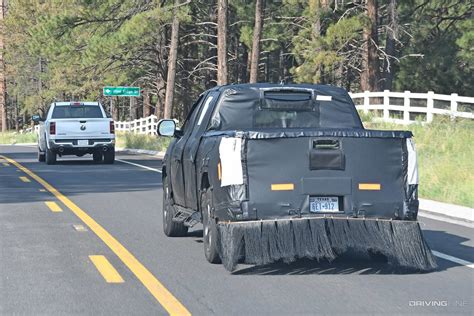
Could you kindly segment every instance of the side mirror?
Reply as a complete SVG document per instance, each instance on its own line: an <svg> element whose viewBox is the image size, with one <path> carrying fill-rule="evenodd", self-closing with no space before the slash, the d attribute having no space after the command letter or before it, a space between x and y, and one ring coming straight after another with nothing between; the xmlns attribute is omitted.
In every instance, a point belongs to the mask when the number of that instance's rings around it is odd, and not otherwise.
<svg viewBox="0 0 474 316"><path fill-rule="evenodd" d="M40 115L33 115L32 117L32 121L36 123L43 121L43 120Z"/></svg>
<svg viewBox="0 0 474 316"><path fill-rule="evenodd" d="M163 119L158 122L157 130L157 134L160 136L164 136L171 137L175 135L176 129L176 124L174 120L167 119Z"/></svg>

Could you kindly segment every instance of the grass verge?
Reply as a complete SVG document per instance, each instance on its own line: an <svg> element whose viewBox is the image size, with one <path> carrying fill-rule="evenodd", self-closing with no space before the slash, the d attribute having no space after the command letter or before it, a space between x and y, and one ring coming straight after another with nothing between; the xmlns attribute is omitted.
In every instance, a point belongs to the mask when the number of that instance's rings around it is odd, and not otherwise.
<svg viewBox="0 0 474 316"><path fill-rule="evenodd" d="M158 151L165 151L169 144L172 138L164 137L159 137L152 135L147 135L123 132L121 132L116 134L116 146L119 147L133 149L142 149Z"/></svg>
<svg viewBox="0 0 474 316"><path fill-rule="evenodd" d="M0 131L0 144L9 144L32 143L36 143L37 141L37 135L34 133L22 133L24 134L13 132L9 132L1 133Z"/></svg>

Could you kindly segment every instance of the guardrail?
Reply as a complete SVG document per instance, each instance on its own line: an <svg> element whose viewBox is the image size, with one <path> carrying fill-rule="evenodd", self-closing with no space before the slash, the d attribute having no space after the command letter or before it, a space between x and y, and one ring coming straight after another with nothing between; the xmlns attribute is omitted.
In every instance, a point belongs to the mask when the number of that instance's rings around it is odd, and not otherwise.
<svg viewBox="0 0 474 316"><path fill-rule="evenodd" d="M436 94L430 90L428 93L413 93L409 91L399 92L394 92L387 90L380 92L371 92L367 91L359 93L350 93L350 95L356 105L357 110L361 110L365 113L372 111L382 112L380 119L384 121L400 124L409 124L417 121L426 122L432 122L435 115L449 116L453 119L460 118L474 119L474 98L459 96L455 93L448 95Z"/></svg>

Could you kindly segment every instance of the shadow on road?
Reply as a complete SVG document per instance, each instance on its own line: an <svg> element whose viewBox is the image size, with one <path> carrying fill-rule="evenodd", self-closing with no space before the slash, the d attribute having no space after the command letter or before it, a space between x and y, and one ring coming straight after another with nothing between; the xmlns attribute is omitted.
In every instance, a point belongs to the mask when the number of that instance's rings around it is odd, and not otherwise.
<svg viewBox="0 0 474 316"><path fill-rule="evenodd" d="M391 275L389 274L399 275L422 274L428 272L421 272L399 267L391 266L383 260L378 259L358 258L353 256L345 255L338 258L331 262L306 259L301 259L289 264L282 262L278 262L271 264L261 266L243 267L232 274L241 275L305 275L316 274L325 275L344 274L369 275L373 274L384 275ZM454 263L438 260L438 269L430 273L442 271L457 265Z"/></svg>
<svg viewBox="0 0 474 316"><path fill-rule="evenodd" d="M428 272L421 272L404 268L389 265L383 257L370 258L366 256L358 256L354 254L346 254L336 258L333 262L304 259L300 259L288 264L289 263L280 262L259 266L240 265L238 270L232 273L238 275L296 275L319 274L357 274L361 275L378 274L382 275L393 274L406 275L415 274L434 273L456 267L461 265L435 257L439 267L434 271ZM452 250L457 248L457 253L462 254L474 254L474 248L463 244L469 239L442 231L428 230L424 230L423 233L429 245L434 249L437 242L442 240L445 246ZM473 260L464 257L465 260Z"/></svg>

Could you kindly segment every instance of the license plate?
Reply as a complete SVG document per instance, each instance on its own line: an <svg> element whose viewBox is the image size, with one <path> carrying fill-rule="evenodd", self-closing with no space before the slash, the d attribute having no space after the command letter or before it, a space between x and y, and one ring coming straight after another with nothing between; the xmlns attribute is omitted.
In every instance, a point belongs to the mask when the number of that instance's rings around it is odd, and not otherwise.
<svg viewBox="0 0 474 316"><path fill-rule="evenodd" d="M339 210L338 197L310 197L310 212L316 213L321 212L339 212Z"/></svg>
<svg viewBox="0 0 474 316"><path fill-rule="evenodd" d="M78 140L78 146L88 146L89 142L88 140Z"/></svg>

